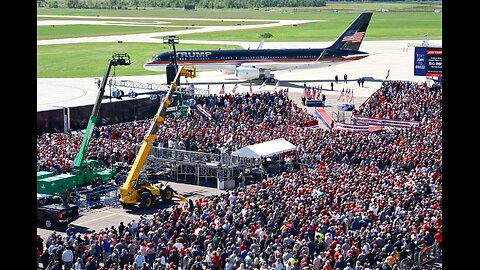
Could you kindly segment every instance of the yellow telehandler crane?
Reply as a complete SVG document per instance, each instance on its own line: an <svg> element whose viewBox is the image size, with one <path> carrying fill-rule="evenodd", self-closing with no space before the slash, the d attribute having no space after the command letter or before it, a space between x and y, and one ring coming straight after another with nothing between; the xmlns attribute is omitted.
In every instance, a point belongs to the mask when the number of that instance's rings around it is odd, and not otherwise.
<svg viewBox="0 0 480 270"><path fill-rule="evenodd" d="M176 74L175 79L171 82L170 87L161 104L156 114L152 119L152 123L142 142L141 146L127 177L125 181L120 187L120 202L124 207L139 204L140 208L145 209L150 208L154 201L160 198L164 202L169 202L175 197L185 202L187 199L179 194L168 185L163 183L157 183L153 184L149 182L147 176L142 170L144 164L148 156L154 141L158 135L159 128L165 119L167 109L171 102L170 100L177 87L178 79L182 76L188 78L192 78L196 77L196 70L193 64L185 64L180 68Z"/></svg>

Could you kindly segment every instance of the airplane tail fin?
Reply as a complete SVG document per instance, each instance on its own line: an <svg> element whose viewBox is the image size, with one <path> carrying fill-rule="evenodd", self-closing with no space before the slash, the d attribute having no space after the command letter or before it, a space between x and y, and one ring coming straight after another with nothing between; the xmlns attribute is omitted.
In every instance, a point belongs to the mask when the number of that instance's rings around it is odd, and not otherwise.
<svg viewBox="0 0 480 270"><path fill-rule="evenodd" d="M359 15L356 19L344 32L335 42L329 49L346 50L358 50L360 46L366 32L369 23L372 16L372 12L364 12Z"/></svg>

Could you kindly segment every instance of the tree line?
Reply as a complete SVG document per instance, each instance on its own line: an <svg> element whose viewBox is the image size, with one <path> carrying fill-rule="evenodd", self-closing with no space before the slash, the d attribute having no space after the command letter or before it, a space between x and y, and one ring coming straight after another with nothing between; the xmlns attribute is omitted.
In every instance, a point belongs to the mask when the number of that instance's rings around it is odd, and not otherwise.
<svg viewBox="0 0 480 270"><path fill-rule="evenodd" d="M153 7L178 8L183 8L188 5L193 6L196 8L213 8L217 9L228 8L256 8L279 7L321 7L326 5L326 0L49 0L41 1L41 0L37 2L45 2L41 5L50 7L87 8L112 9L142 8Z"/></svg>
<svg viewBox="0 0 480 270"><path fill-rule="evenodd" d="M57 7L80 8L113 9L142 8L153 7L176 8L183 8L186 6L193 6L196 8L212 8L216 9L229 8L257 8L280 7L321 7L326 6L326 0L37 0L38 6ZM374 2L411 2L415 1L422 2L436 2L431 0L368 0ZM365 2L365 0L329 0L333 2Z"/></svg>

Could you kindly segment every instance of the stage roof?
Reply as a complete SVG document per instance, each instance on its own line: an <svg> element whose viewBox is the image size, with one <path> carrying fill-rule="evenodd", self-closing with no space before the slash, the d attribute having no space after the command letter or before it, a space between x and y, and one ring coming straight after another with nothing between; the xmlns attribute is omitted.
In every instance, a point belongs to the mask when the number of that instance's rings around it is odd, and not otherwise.
<svg viewBox="0 0 480 270"><path fill-rule="evenodd" d="M286 140L282 138L274 140L252 145L244 147L232 153L232 156L237 156L242 157L253 158L268 157L282 153L291 151L296 149L296 146Z"/></svg>

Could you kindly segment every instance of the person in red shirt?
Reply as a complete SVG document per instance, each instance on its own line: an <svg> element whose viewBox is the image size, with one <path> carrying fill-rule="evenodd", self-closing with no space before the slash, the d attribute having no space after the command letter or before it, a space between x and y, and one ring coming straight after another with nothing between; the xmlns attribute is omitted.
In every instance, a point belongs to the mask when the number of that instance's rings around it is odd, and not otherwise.
<svg viewBox="0 0 480 270"><path fill-rule="evenodd" d="M220 257L215 250L212 254L211 258L212 266L213 264L213 269L218 270L220 269Z"/></svg>
<svg viewBox="0 0 480 270"><path fill-rule="evenodd" d="M440 229L434 236L434 238L436 246L436 251L441 250L442 246L442 233Z"/></svg>
<svg viewBox="0 0 480 270"><path fill-rule="evenodd" d="M333 269L329 260L327 260L324 265L322 269L323 270L331 270Z"/></svg>

